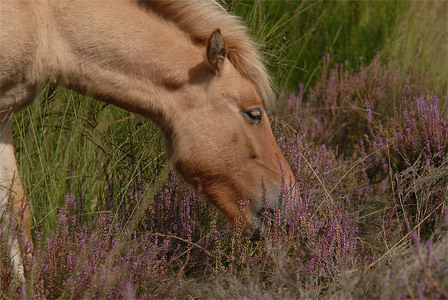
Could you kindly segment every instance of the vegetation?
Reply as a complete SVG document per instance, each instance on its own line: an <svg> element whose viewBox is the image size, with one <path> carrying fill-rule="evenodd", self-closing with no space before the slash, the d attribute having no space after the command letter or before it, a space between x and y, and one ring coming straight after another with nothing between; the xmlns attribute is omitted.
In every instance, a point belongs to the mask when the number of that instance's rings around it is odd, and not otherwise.
<svg viewBox="0 0 448 300"><path fill-rule="evenodd" d="M35 248L33 258L26 263L26 284L22 287L12 276L6 243L9 231L0 223L0 297L48 299L109 298L255 299L336 298L349 299L372 298L448 299L448 207L448 76L447 55L448 35L445 18L448 12L448 2L439 1L223 1L227 9L242 16L261 45L279 93L278 105L270 114L274 134L296 177L298 194L292 197L289 192L294 187L283 187L291 219L287 228L275 214L267 215L268 233L265 242L253 243L242 237L239 230L231 227L220 213L205 202L171 170L165 159L162 137L154 125L141 117L60 88L48 87L32 106L16 116L14 127L16 153L26 192L32 203Z"/></svg>

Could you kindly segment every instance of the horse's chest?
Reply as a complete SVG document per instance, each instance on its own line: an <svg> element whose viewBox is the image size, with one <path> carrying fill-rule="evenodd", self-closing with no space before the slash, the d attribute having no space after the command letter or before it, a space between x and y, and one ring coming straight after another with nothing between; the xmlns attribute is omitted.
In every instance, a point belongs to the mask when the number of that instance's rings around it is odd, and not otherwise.
<svg viewBox="0 0 448 300"><path fill-rule="evenodd" d="M0 94L0 112L17 112L23 109L29 105L33 102L36 95L37 90L36 86L18 85L4 94Z"/></svg>

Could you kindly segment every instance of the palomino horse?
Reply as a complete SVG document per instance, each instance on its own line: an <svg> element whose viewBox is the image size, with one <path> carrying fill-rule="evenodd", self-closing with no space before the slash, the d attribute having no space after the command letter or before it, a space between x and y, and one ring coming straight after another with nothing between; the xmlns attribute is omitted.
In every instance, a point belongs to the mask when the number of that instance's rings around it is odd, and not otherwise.
<svg viewBox="0 0 448 300"><path fill-rule="evenodd" d="M262 100L268 101L272 96L269 77L252 42L245 32L245 28L237 18L228 14L213 1L181 0L148 1L128 0L101 1L81 0L18 0L0 2L0 181L1 214L9 201L15 213L24 210L22 222L27 240L31 241L31 219L14 154L12 134L12 115L32 103L36 95L47 84L60 85L145 116L155 122L164 134L169 161L186 180L196 187L232 221L240 214L241 201L249 203L243 208L244 230L248 235L257 234L262 228L257 221L261 211L266 205L278 209L283 175L287 185L294 178L274 139ZM18 251L18 243L14 238L10 244Z"/></svg>

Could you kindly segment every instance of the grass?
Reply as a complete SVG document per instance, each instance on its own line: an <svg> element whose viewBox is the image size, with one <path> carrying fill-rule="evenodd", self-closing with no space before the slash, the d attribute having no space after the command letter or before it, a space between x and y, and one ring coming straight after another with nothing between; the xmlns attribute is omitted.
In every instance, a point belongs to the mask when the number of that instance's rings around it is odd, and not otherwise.
<svg viewBox="0 0 448 300"><path fill-rule="evenodd" d="M66 192L81 195L80 203L89 214L95 212L102 202L111 197L118 201L117 206L124 205L126 191L135 183L135 179L140 173L150 178L156 178L160 172L161 166L165 164L163 145L160 134L153 124L141 117L129 113L116 107L83 97L73 92L60 88L49 88L36 101L36 105L15 117L15 130L17 155L26 192L33 205L33 223L37 226L43 226L46 235L54 222L58 208L63 203Z"/></svg>
<svg viewBox="0 0 448 300"><path fill-rule="evenodd" d="M383 51L389 55L400 65L410 67L417 62L420 73L428 72L429 76L437 79L433 82L428 84L435 85L434 88L442 88L448 86L448 70L446 67L446 62L448 55L448 44L446 43L448 32L446 29L448 25L446 18L448 11L448 4L444 1L423 1L421 2L413 1L409 3L409 9L403 11L400 16L389 41Z"/></svg>
<svg viewBox="0 0 448 300"><path fill-rule="evenodd" d="M228 1L227 7L232 11L242 16L261 45L271 71L274 75L280 91L291 90L297 91L300 83L309 84L319 78L320 72L320 62L324 56L330 55L332 61L341 63L347 61L350 67L357 69L360 65L360 56L368 63L374 58L377 52L383 50L391 40L395 40L398 34L393 31L401 14L408 10L411 2L405 1L237 1Z"/></svg>
<svg viewBox="0 0 448 300"><path fill-rule="evenodd" d="M243 239L238 231L231 228L220 213L202 201L198 195L170 170L165 158L162 137L154 125L141 117L61 88L48 87L32 105L14 118L15 149L26 193L32 202L33 234L36 247L33 260L27 264L27 284L21 289L13 279L7 259L0 261L0 296L47 298L188 298L214 299L243 298L269 299L296 298L446 298L448 262L444 254L447 246L448 102L446 53L447 37L446 20L448 2L365 1L224 1L223 5L243 18L260 44L280 95L277 108L270 113L273 132L297 179L298 195L291 202L295 214L287 231L275 215L271 216L267 242L255 244ZM2 229L0 236L0 257L6 257L5 233Z"/></svg>

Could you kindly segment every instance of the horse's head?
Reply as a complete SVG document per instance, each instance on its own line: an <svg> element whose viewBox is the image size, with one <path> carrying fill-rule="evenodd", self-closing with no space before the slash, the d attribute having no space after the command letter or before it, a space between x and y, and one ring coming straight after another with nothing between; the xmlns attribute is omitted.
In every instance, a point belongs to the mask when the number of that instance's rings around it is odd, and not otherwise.
<svg viewBox="0 0 448 300"><path fill-rule="evenodd" d="M171 137L167 137L168 154L173 165L186 179L196 187L232 221L242 215L244 233L255 239L262 233L264 226L257 221L264 208L283 209L281 194L282 179L287 186L294 179L291 171L279 149L272 133L264 105L251 81L240 73L226 56L226 45L218 29L208 40L202 63L189 71L191 85L183 97L182 109L176 114Z"/></svg>

